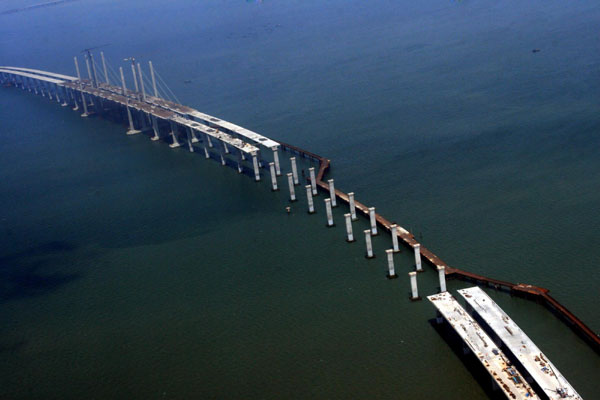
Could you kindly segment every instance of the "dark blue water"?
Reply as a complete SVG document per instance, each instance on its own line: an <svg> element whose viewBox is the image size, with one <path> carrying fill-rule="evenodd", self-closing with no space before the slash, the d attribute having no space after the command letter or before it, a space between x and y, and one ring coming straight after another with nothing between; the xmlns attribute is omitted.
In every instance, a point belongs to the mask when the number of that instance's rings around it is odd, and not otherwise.
<svg viewBox="0 0 600 400"><path fill-rule="evenodd" d="M489 395L428 321L435 313L429 302L410 303L407 273L412 267L411 250L395 256L400 280L387 281L384 250L390 246L388 235L375 238L376 260L365 260L361 233L368 221L355 223L356 244L344 242L343 206L333 212L338 226L326 230L322 196L316 197L317 215L307 216L303 190L288 216L286 184L280 179L281 191L272 193L266 179L257 184L249 177L182 148L173 150L142 135L126 137L124 126L96 118L83 119L73 111L18 89L0 90L0 317L0 397L9 399L56 398L402 398L477 399ZM182 103L330 158L335 185L411 231L450 265L502 279L542 286L596 331L600 330L599 298L600 160L599 4L590 0L569 4L560 1L498 2L313 1L263 2L223 1L123 2L79 1L0 17L0 65L28 67L75 75L72 58L85 48L100 45L114 68L129 56L152 62ZM489 292L546 353L584 398L595 398L600 358L546 308L526 300ZM422 296L436 292L436 274L429 269L418 277ZM35 2L0 1L0 12ZM466 285L451 280L450 291ZM284 173L289 169L286 153L282 155Z"/></svg>

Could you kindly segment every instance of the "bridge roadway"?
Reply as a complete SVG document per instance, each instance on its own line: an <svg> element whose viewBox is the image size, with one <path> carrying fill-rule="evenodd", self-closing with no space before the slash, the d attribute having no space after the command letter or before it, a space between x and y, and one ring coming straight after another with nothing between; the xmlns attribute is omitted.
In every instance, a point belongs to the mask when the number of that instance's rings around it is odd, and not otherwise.
<svg viewBox="0 0 600 400"><path fill-rule="evenodd" d="M5 69L16 71L27 72L40 76L43 76L57 79L63 81L74 81L78 80L76 77L60 74L35 69L4 66L1 66L0 68ZM40 78L35 78L38 79Z"/></svg>
<svg viewBox="0 0 600 400"><path fill-rule="evenodd" d="M79 80L75 77L41 70L26 68L2 66L0 72L43 81L76 91L81 91L89 95L106 99L162 119L175 122L224 142L233 147L245 153L251 154L259 151L258 145L277 151L279 143L262 135L227 121L209 115L192 108L174 102L150 95L145 95L145 101L141 99L143 94L128 89L124 97L122 88L105 83L99 83L97 88L92 87L90 80L83 79ZM193 122L201 122L195 124L190 122L190 117ZM250 143L246 143L243 139L247 139Z"/></svg>
<svg viewBox="0 0 600 400"><path fill-rule="evenodd" d="M507 349L509 355L512 354L550 400L555 400L566 397L573 400L581 400L580 396L560 372L525 333L481 288L476 286L470 288L458 290L459 294L464 297L468 305L478 317L485 322L482 326L488 326L493 333L492 337L497 337Z"/></svg>
<svg viewBox="0 0 600 400"><path fill-rule="evenodd" d="M502 391L508 399L535 399L539 398L518 370L512 366L503 352L497 348L492 340L477 323L464 309L449 292L444 292L434 295L428 296L429 300L459 336L489 374L494 382Z"/></svg>
<svg viewBox="0 0 600 400"><path fill-rule="evenodd" d="M24 71L14 70L4 67L0 67L0 72L11 74L19 76L38 80L58 85L62 85L64 81L54 78L46 76L38 75L34 73Z"/></svg>

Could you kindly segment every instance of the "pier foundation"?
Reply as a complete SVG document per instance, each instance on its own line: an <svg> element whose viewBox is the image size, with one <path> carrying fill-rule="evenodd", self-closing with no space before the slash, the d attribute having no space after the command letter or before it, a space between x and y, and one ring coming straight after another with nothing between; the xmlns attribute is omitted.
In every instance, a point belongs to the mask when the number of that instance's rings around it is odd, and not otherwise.
<svg viewBox="0 0 600 400"><path fill-rule="evenodd" d="M368 209L369 213L370 223L372 235L375 236L378 234L377 226L376 222L375 207L369 207Z"/></svg>
<svg viewBox="0 0 600 400"><path fill-rule="evenodd" d="M306 185L305 188L306 188L306 192L308 205L308 212L309 214L313 214L315 212L313 199L312 194L312 190L311 185Z"/></svg>
<svg viewBox="0 0 600 400"><path fill-rule="evenodd" d="M437 268L439 277L440 289L440 293L442 292L446 292L446 288L445 271L445 267L443 266L438 266Z"/></svg>
<svg viewBox="0 0 600 400"><path fill-rule="evenodd" d="M397 227L398 229L397 224L393 224L390 226L392 239L393 251L396 252L400 252L399 244L398 242Z"/></svg>
<svg viewBox="0 0 600 400"><path fill-rule="evenodd" d="M294 183L294 185L299 185L299 179L297 170L296 159L295 157L291 157L290 159L293 177Z"/></svg>
<svg viewBox="0 0 600 400"><path fill-rule="evenodd" d="M349 204L349 208L352 220L355 221L358 219L356 213L355 201L354 196L354 192L350 192L349 194L348 192Z"/></svg>
<svg viewBox="0 0 600 400"><path fill-rule="evenodd" d="M393 279L397 278L397 276L395 272L393 254L394 253L393 249L387 249L386 251L388 266L388 271L387 278L389 279Z"/></svg>
<svg viewBox="0 0 600 400"><path fill-rule="evenodd" d="M331 199L329 198L324 199L324 200L326 208L327 222L327 227L333 227L334 225L334 223L332 213Z"/></svg>
<svg viewBox="0 0 600 400"><path fill-rule="evenodd" d="M417 276L416 272L412 271L408 273L410 278L411 291L411 295L410 299L413 301L421 300L421 297L419 297L417 283Z"/></svg>
<svg viewBox="0 0 600 400"><path fill-rule="evenodd" d="M350 242L354 242L355 240L353 236L353 230L352 225L351 214L350 213L346 213L345 215L344 213L346 227L347 237L346 241L350 243Z"/></svg>
<svg viewBox="0 0 600 400"><path fill-rule="evenodd" d="M293 174L291 173L287 173L288 183L290 195L290 200L291 202L295 202L297 200L296 198L293 180Z"/></svg>
<svg viewBox="0 0 600 400"><path fill-rule="evenodd" d="M279 176L281 175L280 164L279 160L278 147L274 147L273 150L273 155L275 167L276 175Z"/></svg>
<svg viewBox="0 0 600 400"><path fill-rule="evenodd" d="M315 170L314 166L309 168L310 182L313 196L315 196L318 194L317 191L316 181L315 174Z"/></svg>
<svg viewBox="0 0 600 400"><path fill-rule="evenodd" d="M176 148L181 146L182 145L178 142L177 133L178 129L174 122L170 121L170 125L171 131L170 133L172 137L172 143L168 146L171 148Z"/></svg>
<svg viewBox="0 0 600 400"><path fill-rule="evenodd" d="M366 253L365 257L369 259L376 257L374 256L372 245L371 230L367 229L368 230L364 230L365 238L366 249Z"/></svg>
<svg viewBox="0 0 600 400"><path fill-rule="evenodd" d="M260 172L258 163L257 154L256 153L252 153L253 170L254 170L255 177L255 181L260 181ZM207 159L208 157L208 153L206 148L205 146L205 151L207 154Z"/></svg>
<svg viewBox="0 0 600 400"><path fill-rule="evenodd" d="M336 195L335 192L334 183L334 179L329 179L328 182L330 195L332 207L337 207Z"/></svg>
<svg viewBox="0 0 600 400"><path fill-rule="evenodd" d="M278 190L276 174L275 169L274 162L269 162L269 167L271 176L272 186L272 191L276 191Z"/></svg>
<svg viewBox="0 0 600 400"><path fill-rule="evenodd" d="M422 266L420 249L420 245L418 242L417 244L413 245L415 261L415 266L416 272L422 272L423 270Z"/></svg>

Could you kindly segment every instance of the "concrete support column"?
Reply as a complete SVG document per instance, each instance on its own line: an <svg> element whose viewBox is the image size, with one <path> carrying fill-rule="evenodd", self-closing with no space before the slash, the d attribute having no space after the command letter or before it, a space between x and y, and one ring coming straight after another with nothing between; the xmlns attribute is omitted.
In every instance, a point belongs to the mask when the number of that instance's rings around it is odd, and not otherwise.
<svg viewBox="0 0 600 400"><path fill-rule="evenodd" d="M48 84L46 83L44 83L45 88L46 87L48 94L49 99L52 100L53 100L52 91Z"/></svg>
<svg viewBox="0 0 600 400"><path fill-rule="evenodd" d="M177 132L178 130L176 124L172 121L170 121L170 125L171 131L170 133L172 137L172 143L168 146L171 148L176 148L181 146L181 145L178 141L177 136Z"/></svg>
<svg viewBox="0 0 600 400"><path fill-rule="evenodd" d="M350 192L349 194L348 192L349 202L349 207L352 220L355 221L358 219L356 213L355 201L354 196L354 192Z"/></svg>
<svg viewBox="0 0 600 400"><path fill-rule="evenodd" d="M310 182L313 196L316 196L317 194L316 180L315 175L315 171L314 167L310 167L309 170L310 178Z"/></svg>
<svg viewBox="0 0 600 400"><path fill-rule="evenodd" d="M369 213L370 223L372 235L375 236L378 234L377 228L375 211L375 207L369 207L368 209Z"/></svg>
<svg viewBox="0 0 600 400"><path fill-rule="evenodd" d="M335 190L334 185L334 179L329 179L328 181L330 196L332 204L332 207L336 207L337 206Z"/></svg>
<svg viewBox="0 0 600 400"><path fill-rule="evenodd" d="M63 87L63 103L60 105L63 107L65 107L69 105L68 100L68 89L65 87Z"/></svg>
<svg viewBox="0 0 600 400"><path fill-rule="evenodd" d="M225 166L226 164L226 162L224 154L223 147L221 147L221 151L220 149L219 153L222 166Z"/></svg>
<svg viewBox="0 0 600 400"><path fill-rule="evenodd" d="M333 227L334 225L332 213L331 199L329 198L324 199L324 200L326 208L327 222L327 227Z"/></svg>
<svg viewBox="0 0 600 400"><path fill-rule="evenodd" d="M290 201L292 202L296 201L296 197L295 192L293 180L293 174L291 173L287 173L288 183L290 195Z"/></svg>
<svg viewBox="0 0 600 400"><path fill-rule="evenodd" d="M278 151L278 147L274 147L273 149L273 153L275 168L277 176L280 176L281 174L279 158Z"/></svg>
<svg viewBox="0 0 600 400"><path fill-rule="evenodd" d="M194 143L200 142L196 135L195 130L190 127L191 138L191 142Z"/></svg>
<svg viewBox="0 0 600 400"><path fill-rule="evenodd" d="M79 106L78 103L77 98L73 90L70 91L70 92L72 100L73 100L74 105L73 109L74 111L78 111L79 110ZM36 95L37 93L37 88L36 90Z"/></svg>
<svg viewBox="0 0 600 400"><path fill-rule="evenodd" d="M240 173L240 175L243 171L242 161L243 159L243 155L242 151L238 149L237 152L237 165L238 173Z"/></svg>
<svg viewBox="0 0 600 400"><path fill-rule="evenodd" d="M412 271L408 273L410 278L411 292L411 298L409 298L413 301L419 300L421 299L418 294L417 279L416 272Z"/></svg>
<svg viewBox="0 0 600 400"><path fill-rule="evenodd" d="M82 90L81 95L82 103L84 111L83 115L82 113L81 116L82 117L88 117L89 115L87 106L87 102L84 94Z"/></svg>
<svg viewBox="0 0 600 400"><path fill-rule="evenodd" d="M225 153L225 154L229 154L230 153L229 149L227 145L227 143L223 142L223 146Z"/></svg>
<svg viewBox="0 0 600 400"><path fill-rule="evenodd" d="M156 117L153 115L151 115L152 125L154 135L151 139L151 140L156 141L160 139L160 132L158 127L158 123Z"/></svg>
<svg viewBox="0 0 600 400"><path fill-rule="evenodd" d="M351 214L347 213L345 215L344 213L346 227L347 237L346 241L349 242L354 242L355 240L353 236L353 229L352 225Z"/></svg>
<svg viewBox="0 0 600 400"><path fill-rule="evenodd" d="M397 226L396 224L393 224L390 226L392 239L393 249L394 252L398 252L400 251L399 247L397 231L398 231Z"/></svg>
<svg viewBox="0 0 600 400"><path fill-rule="evenodd" d="M135 129L132 115L131 110L129 106L129 101L128 99L126 105L127 117L128 115L129 128L127 132L125 133L128 135L133 135L141 132L140 131Z"/></svg>
<svg viewBox="0 0 600 400"><path fill-rule="evenodd" d="M421 261L420 244L416 243L418 244L413 245L415 261L415 267L417 272L422 272L423 270Z"/></svg>
<svg viewBox="0 0 600 400"><path fill-rule="evenodd" d="M371 235L371 231L367 229L368 230L364 230L366 247L366 258L374 258L375 256L373 253L372 242Z"/></svg>
<svg viewBox="0 0 600 400"><path fill-rule="evenodd" d="M256 153L252 153L253 168L255 176L255 181L260 181L260 172ZM206 152L206 147L205 150Z"/></svg>
<svg viewBox="0 0 600 400"><path fill-rule="evenodd" d="M269 165L270 172L271 176L272 186L272 191L276 191L278 190L277 181L277 177L276 175L274 162L270 162Z"/></svg>
<svg viewBox="0 0 600 400"><path fill-rule="evenodd" d="M312 190L311 185L307 185L305 186L306 190L308 205L308 212L309 214L313 214L315 212L312 194Z"/></svg>
<svg viewBox="0 0 600 400"><path fill-rule="evenodd" d="M208 136L206 133L202 133L203 137L203 146L206 160L210 158L209 152L207 147L208 141Z"/></svg>
<svg viewBox="0 0 600 400"><path fill-rule="evenodd" d="M395 272L393 254L394 253L393 249L387 249L386 251L388 266L388 271L387 278L389 279L393 279L397 278L397 276Z"/></svg>
<svg viewBox="0 0 600 400"><path fill-rule="evenodd" d="M443 266L438 266L437 268L439 277L440 291L441 292L446 292L447 288L446 290L445 270L445 267Z"/></svg>
<svg viewBox="0 0 600 400"><path fill-rule="evenodd" d="M55 96L57 103L60 103L59 88L57 84L54 84Z"/></svg>
<svg viewBox="0 0 600 400"><path fill-rule="evenodd" d="M192 145L192 128L188 126L186 127L184 127L184 128L186 132L186 137L189 151L194 153L194 149Z"/></svg>
<svg viewBox="0 0 600 400"><path fill-rule="evenodd" d="M297 170L296 159L295 157L291 157L290 159L293 177L294 183L294 185L299 185L299 179Z"/></svg>

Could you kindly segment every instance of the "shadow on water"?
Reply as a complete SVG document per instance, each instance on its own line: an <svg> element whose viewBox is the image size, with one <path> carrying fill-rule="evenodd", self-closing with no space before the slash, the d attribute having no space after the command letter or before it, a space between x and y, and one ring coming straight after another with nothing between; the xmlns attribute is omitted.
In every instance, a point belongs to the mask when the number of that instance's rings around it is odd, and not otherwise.
<svg viewBox="0 0 600 400"><path fill-rule="evenodd" d="M436 322L436 317L427 321L446 343L457 357L459 358L467 370L484 391L489 399L495 400L506 399L502 391L498 388L494 389L492 382L491 377L474 354L470 350L467 355L463 350L464 344L462 340L445 320L441 325Z"/></svg>
<svg viewBox="0 0 600 400"><path fill-rule="evenodd" d="M60 254L74 251L77 247L70 243L58 241L53 241L9 255L0 257L0 302L46 295L81 277L80 273L69 273L56 271L63 263L57 261L55 257Z"/></svg>

